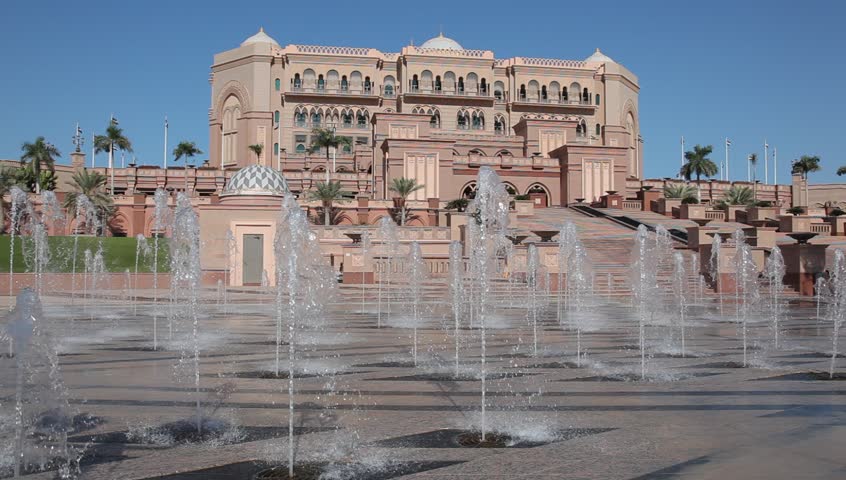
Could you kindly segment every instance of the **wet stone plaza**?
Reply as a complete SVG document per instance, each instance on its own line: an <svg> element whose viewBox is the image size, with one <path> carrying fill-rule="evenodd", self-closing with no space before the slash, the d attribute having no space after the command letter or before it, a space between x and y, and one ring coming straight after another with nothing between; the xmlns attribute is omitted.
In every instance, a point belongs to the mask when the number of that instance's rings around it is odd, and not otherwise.
<svg viewBox="0 0 846 480"><path fill-rule="evenodd" d="M393 478L450 479L517 478L571 479L768 478L845 478L846 466L841 447L846 437L846 406L843 382L825 380L830 365L831 325L818 318L814 301L787 300L783 314L779 349L773 348L770 321L753 313L748 322L747 368L743 368L743 344L733 302L705 296L687 306L686 356L681 355L672 311L656 312L645 325L645 374L642 379L638 321L629 296L592 297L584 310L580 358L576 357L576 336L567 313L558 311L555 293L527 297L525 287L503 282L492 285L496 300L486 331L486 442L480 442L480 329L466 323L454 328L449 288L440 281L423 282L414 300L399 286L342 286L327 311L323 329L303 333L294 376L293 452L304 479L312 467L326 478L384 479ZM223 305L220 292L204 288L199 295L199 392L195 390L191 358L177 342L167 298L154 307L152 290L136 292L137 305L120 296L77 299L45 295L40 319L62 335L55 340L64 391L38 395L36 409L66 408L69 424L65 449L76 453L83 479L228 479L277 478L265 469L287 464L289 443L288 346L281 341L282 367L277 368L277 313L273 289L232 289ZM5 427L13 415L15 375L14 358L3 358L1 374ZM193 426L198 399L206 433L198 434ZM56 470L30 474L26 478L55 478ZM158 350L152 348L154 316L158 321ZM37 431L24 440L29 449L40 443ZM11 465L12 445L4 445L4 466ZM418 318L412 319L410 302L417 302Z"/></svg>

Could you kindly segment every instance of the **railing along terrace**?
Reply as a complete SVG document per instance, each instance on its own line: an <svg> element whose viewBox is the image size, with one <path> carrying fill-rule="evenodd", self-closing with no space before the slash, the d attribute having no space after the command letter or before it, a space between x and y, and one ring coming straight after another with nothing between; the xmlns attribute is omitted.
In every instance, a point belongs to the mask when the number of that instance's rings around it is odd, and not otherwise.
<svg viewBox="0 0 846 480"><path fill-rule="evenodd" d="M401 283L406 282L406 277L395 278L396 275L404 275L410 273L409 265L405 258L397 258L389 259L384 257L378 258L374 258L374 270L377 280L387 280L389 276ZM427 271L430 277L439 277L446 276L449 272L449 258L444 256L432 257L424 256L423 259L426 265Z"/></svg>
<svg viewBox="0 0 846 480"><path fill-rule="evenodd" d="M642 201L638 200L623 200L622 205L624 210L641 210L642 208Z"/></svg>
<svg viewBox="0 0 846 480"><path fill-rule="evenodd" d="M723 210L706 210L705 213L705 217L706 219L715 220L719 220L721 221L725 219L725 211Z"/></svg>
<svg viewBox="0 0 846 480"><path fill-rule="evenodd" d="M528 94L526 95L518 95L518 103L529 103L552 104L565 105L588 106L592 106L590 99L578 98L580 99L571 99L560 97L549 97L545 98L535 95Z"/></svg>
<svg viewBox="0 0 846 480"><path fill-rule="evenodd" d="M827 223L810 223L810 230L812 233L829 234L831 233L831 224Z"/></svg>

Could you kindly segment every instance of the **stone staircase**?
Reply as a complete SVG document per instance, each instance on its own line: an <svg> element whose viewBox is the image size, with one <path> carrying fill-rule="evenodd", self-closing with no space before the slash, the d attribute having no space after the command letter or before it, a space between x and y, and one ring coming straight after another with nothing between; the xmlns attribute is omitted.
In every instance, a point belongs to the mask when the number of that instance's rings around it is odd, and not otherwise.
<svg viewBox="0 0 846 480"><path fill-rule="evenodd" d="M592 263L595 275L594 291L599 295L617 296L628 295L631 287L630 278L631 253L634 246L635 231L605 218L590 217L569 208L552 207L535 209L532 216L518 218L511 226L527 232L534 230L558 230L564 221L570 221L575 224ZM688 291L692 291L697 287L699 280L698 275L691 271L694 253L682 248L681 251L686 258ZM671 291L673 266L669 261L659 266L659 283L666 287L666 291ZM674 242L676 247L683 248L685 244Z"/></svg>

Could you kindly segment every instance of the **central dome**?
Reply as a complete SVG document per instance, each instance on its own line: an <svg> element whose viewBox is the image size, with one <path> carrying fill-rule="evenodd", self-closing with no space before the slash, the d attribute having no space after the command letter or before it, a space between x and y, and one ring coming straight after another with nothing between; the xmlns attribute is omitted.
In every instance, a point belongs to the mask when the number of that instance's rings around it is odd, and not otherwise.
<svg viewBox="0 0 846 480"><path fill-rule="evenodd" d="M289 191L287 183L281 173L269 167L255 164L248 166L237 171L229 180L221 195L221 196L246 195L283 196Z"/></svg>
<svg viewBox="0 0 846 480"><path fill-rule="evenodd" d="M441 33L439 36L430 39L423 43L420 48L426 48L446 50L465 50L459 43L454 40L450 38L446 37Z"/></svg>

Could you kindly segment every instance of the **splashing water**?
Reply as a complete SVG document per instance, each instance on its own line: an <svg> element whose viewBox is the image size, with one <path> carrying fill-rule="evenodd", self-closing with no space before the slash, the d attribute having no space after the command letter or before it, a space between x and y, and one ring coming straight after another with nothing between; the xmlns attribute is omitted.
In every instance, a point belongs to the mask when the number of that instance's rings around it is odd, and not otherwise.
<svg viewBox="0 0 846 480"><path fill-rule="evenodd" d="M460 369L460 323L461 307L463 299L463 283L464 265L462 247L460 241L453 241L450 243L449 254L450 288L454 326L455 358L455 370L457 375Z"/></svg>
<svg viewBox="0 0 846 480"><path fill-rule="evenodd" d="M411 243L408 261L408 270L406 273L408 277L408 288L411 301L413 326L412 357L416 367L418 364L418 329L420 325L420 303L422 295L422 285L428 273L419 243L415 241Z"/></svg>
<svg viewBox="0 0 846 480"><path fill-rule="evenodd" d="M836 360L838 353L838 339L840 331L846 319L846 257L842 249L835 249L835 258L830 283L830 297L829 306L827 310L828 317L832 323L832 353L829 371L829 378L833 379L835 370Z"/></svg>
<svg viewBox="0 0 846 480"><path fill-rule="evenodd" d="M31 204L30 204L26 193L18 187L14 186L10 190L11 207L9 216L10 220L10 245L9 268L9 297L13 297L14 277L14 255L15 239L22 222L32 210Z"/></svg>
<svg viewBox="0 0 846 480"><path fill-rule="evenodd" d="M769 282L770 304L770 313L774 339L774 345L777 350L779 347L781 306L779 297L784 287L783 280L786 270L784 260L780 249L775 245L771 251L765 266L765 275Z"/></svg>
<svg viewBox="0 0 846 480"><path fill-rule="evenodd" d="M481 367L481 439L485 441L486 429L486 359L487 353L486 324L491 313L491 279L497 266L497 251L507 244L508 216L510 197L495 171L489 167L482 167L479 172L476 196L467 209L472 219L469 223L470 231L469 239L470 243L472 277L476 280L478 293L474 299L477 303L476 309L480 331Z"/></svg>
<svg viewBox="0 0 846 480"><path fill-rule="evenodd" d="M298 339L297 332L309 327L325 316L326 308L332 300L337 287L333 270L325 264L315 235L311 232L305 212L301 210L293 196L287 195L283 201L282 211L274 242L277 292L276 297L277 319L277 353L283 318L287 319L288 333L288 398L289 402L288 429L288 439L294 439L294 384ZM293 479L294 459L294 441L288 441L288 461L289 477ZM278 373L278 352L277 354L277 375Z"/></svg>
<svg viewBox="0 0 846 480"><path fill-rule="evenodd" d="M631 272L633 300L637 308L639 315L638 329L639 333L639 345L641 356L641 379L645 379L646 375L645 328L647 314L654 309L654 301L657 297L657 274L658 262L653 257L655 246L650 246L648 230L642 223L638 228L635 238L635 245L632 252L632 265Z"/></svg>
<svg viewBox="0 0 846 480"><path fill-rule="evenodd" d="M752 257L751 247L746 243L744 232L738 228L732 237L736 246L735 263L735 278L736 298L743 345L743 367L748 366L748 325L749 315L753 308L757 305L759 298L758 272L757 267Z"/></svg>
<svg viewBox="0 0 846 480"><path fill-rule="evenodd" d="M390 287L394 260L397 254L399 244L397 226L395 222L389 217L385 216L380 219L379 226L380 238L382 246L382 261L380 262L378 292L377 321L377 327L381 329L382 317L383 289ZM388 298L388 313L390 313L390 295Z"/></svg>
<svg viewBox="0 0 846 480"><path fill-rule="evenodd" d="M593 280L592 275L592 267L585 248L578 237L575 237L575 241L568 259L567 270L567 289L570 296L568 305L570 313L570 319L571 327L576 329L576 361L578 367L582 365L582 332L585 327L585 312L588 308L589 298L592 293Z"/></svg>
<svg viewBox="0 0 846 480"><path fill-rule="evenodd" d="M153 346L154 350L158 348L158 331L157 327L158 319L158 276L159 254L159 238L164 232L168 219L169 215L168 196L164 189L159 188L155 191L154 198L153 227L153 253L154 257L153 262L153 294L154 298L153 317Z"/></svg>
<svg viewBox="0 0 846 480"><path fill-rule="evenodd" d="M187 337L181 346L182 363L191 358L193 369L194 391L196 405L196 426L198 434L202 433L201 399L200 390L200 359L198 290L200 285L201 276L200 253L200 232L198 219L188 196L183 193L178 193L173 219L170 246L171 272L171 290L175 292L180 291L184 293L185 303L179 316L181 332Z"/></svg>
<svg viewBox="0 0 846 480"><path fill-rule="evenodd" d="M684 257L681 252L675 252L674 257L673 282L673 295L679 315L678 319L680 332L680 344L682 357L685 357L686 324L685 320L686 308L686 301L684 285L684 281L686 277Z"/></svg>
<svg viewBox="0 0 846 480"><path fill-rule="evenodd" d="M132 295L134 313L137 314L137 302L139 262L142 256L145 258L149 256L150 252L150 247L145 236L139 233L136 237L136 246L134 268L134 283Z"/></svg>

